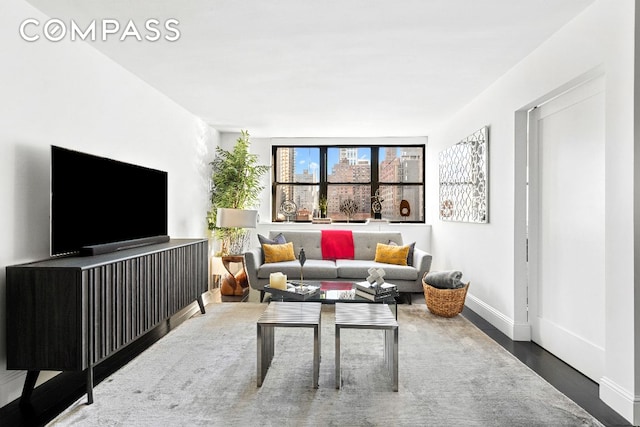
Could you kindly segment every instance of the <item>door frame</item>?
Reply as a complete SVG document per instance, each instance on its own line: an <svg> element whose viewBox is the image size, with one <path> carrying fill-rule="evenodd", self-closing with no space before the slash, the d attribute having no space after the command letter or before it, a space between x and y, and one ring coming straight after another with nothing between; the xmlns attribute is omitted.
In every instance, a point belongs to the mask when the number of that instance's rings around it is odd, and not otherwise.
<svg viewBox="0 0 640 427"><path fill-rule="evenodd" d="M533 100L514 112L514 292L513 297L514 311L512 340L517 341L531 341L531 326L528 315L529 281L528 245L529 241L529 199L528 195L529 175L529 113L532 109L592 80L605 76L604 66L600 65L579 76L575 77L559 87Z"/></svg>

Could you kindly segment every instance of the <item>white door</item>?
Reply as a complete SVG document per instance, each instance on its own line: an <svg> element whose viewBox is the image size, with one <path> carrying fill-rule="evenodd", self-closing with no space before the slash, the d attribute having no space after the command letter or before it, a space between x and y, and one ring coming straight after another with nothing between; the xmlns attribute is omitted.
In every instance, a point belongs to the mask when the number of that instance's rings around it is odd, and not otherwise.
<svg viewBox="0 0 640 427"><path fill-rule="evenodd" d="M605 281L604 256L605 235L604 102L604 78L599 78L588 82L532 110L529 117L529 320L532 329L532 340L598 383L604 370L605 321Z"/></svg>

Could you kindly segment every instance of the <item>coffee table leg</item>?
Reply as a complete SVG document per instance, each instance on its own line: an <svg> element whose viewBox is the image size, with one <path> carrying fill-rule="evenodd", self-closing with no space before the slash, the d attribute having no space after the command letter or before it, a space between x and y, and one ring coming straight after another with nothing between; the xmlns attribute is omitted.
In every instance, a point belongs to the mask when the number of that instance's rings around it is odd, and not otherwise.
<svg viewBox="0 0 640 427"><path fill-rule="evenodd" d="M391 337L389 329L384 329L384 364L390 376L392 375L391 357L391 353L392 343L390 340Z"/></svg>
<svg viewBox="0 0 640 427"><path fill-rule="evenodd" d="M263 366L264 358L263 333L262 328L260 324L257 324L257 386L261 387L263 379Z"/></svg>
<svg viewBox="0 0 640 427"><path fill-rule="evenodd" d="M336 389L341 389L341 378L340 355L340 328L337 324L335 327L335 377Z"/></svg>
<svg viewBox="0 0 640 427"><path fill-rule="evenodd" d="M314 341L313 364L313 387L318 389L319 375L320 354L319 335L319 325L314 325Z"/></svg>
<svg viewBox="0 0 640 427"><path fill-rule="evenodd" d="M399 383L398 375L399 371L398 366L398 353L399 345L398 341L399 329L400 328L396 327L393 330L393 351L392 355L393 365L393 376L392 374L393 382L393 391L396 392L398 391L398 381Z"/></svg>
<svg viewBox="0 0 640 427"><path fill-rule="evenodd" d="M261 387L262 384L272 361L274 353L274 327L270 325L265 325L257 324L257 386Z"/></svg>

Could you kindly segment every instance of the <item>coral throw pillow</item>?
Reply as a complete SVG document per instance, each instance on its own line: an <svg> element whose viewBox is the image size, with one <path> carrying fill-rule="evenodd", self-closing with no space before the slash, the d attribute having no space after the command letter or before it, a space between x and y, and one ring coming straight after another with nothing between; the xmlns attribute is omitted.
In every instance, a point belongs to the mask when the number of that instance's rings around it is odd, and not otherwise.
<svg viewBox="0 0 640 427"><path fill-rule="evenodd" d="M386 245L379 242L376 247L375 260L376 262L400 265L407 266L407 257L409 250L409 246L402 246Z"/></svg>
<svg viewBox="0 0 640 427"><path fill-rule="evenodd" d="M271 263L287 261L292 261L296 259L293 249L293 242L282 244L265 244L261 246L263 250L265 259L265 263Z"/></svg>

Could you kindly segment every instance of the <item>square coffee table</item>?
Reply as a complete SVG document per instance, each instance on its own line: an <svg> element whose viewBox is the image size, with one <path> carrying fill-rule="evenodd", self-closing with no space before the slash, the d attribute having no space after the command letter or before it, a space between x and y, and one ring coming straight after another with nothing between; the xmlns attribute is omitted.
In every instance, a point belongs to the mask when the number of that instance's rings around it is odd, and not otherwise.
<svg viewBox="0 0 640 427"><path fill-rule="evenodd" d="M318 389L320 354L321 308L321 303L299 302L271 302L257 321L257 386L261 387L273 358L275 349L275 327L302 327L313 328L314 332L313 369L313 387Z"/></svg>
<svg viewBox="0 0 640 427"><path fill-rule="evenodd" d="M398 392L398 335L399 329L398 324L387 304L355 304L335 303L335 373L336 389L341 388L341 377L340 346L341 342L340 333L342 328L365 329L380 329L384 330L384 361L391 378L393 391Z"/></svg>

